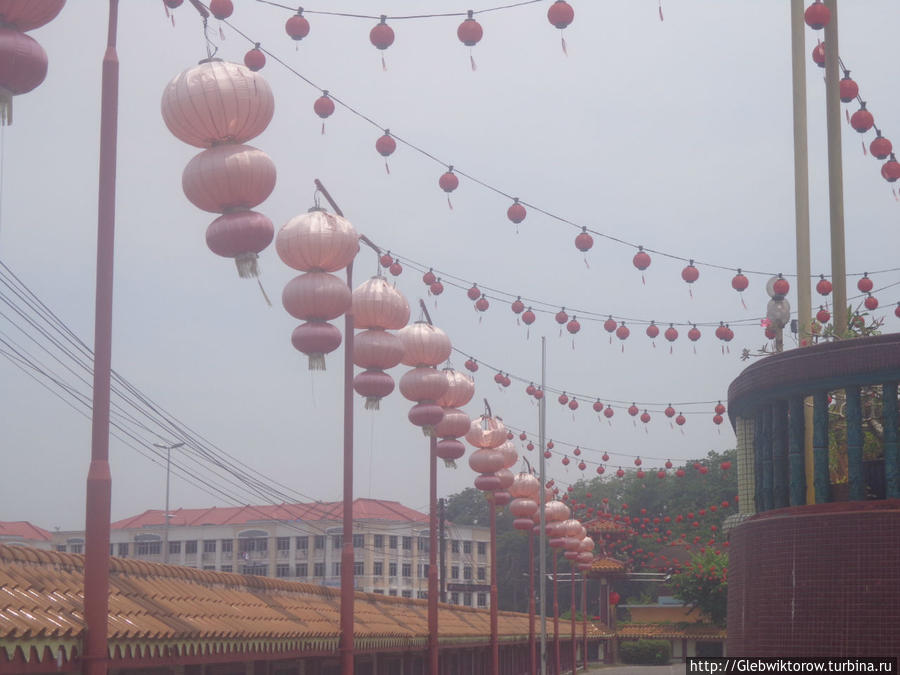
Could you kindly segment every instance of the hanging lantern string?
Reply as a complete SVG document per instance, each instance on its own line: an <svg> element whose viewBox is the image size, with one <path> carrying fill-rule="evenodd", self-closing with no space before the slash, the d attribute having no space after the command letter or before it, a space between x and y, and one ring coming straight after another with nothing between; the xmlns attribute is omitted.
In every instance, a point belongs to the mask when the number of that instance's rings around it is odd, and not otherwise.
<svg viewBox="0 0 900 675"><path fill-rule="evenodd" d="M520 198L515 198L523 205L551 219L602 238L636 250L642 249L647 252L673 260L692 263L695 267L704 267L732 272L740 270L742 273L763 276L775 276L779 273L751 269L745 266L726 265L708 262L685 256L675 254L632 242L619 237L601 232L575 222ZM332 94L329 88L329 99L352 114L365 121L381 132L387 128L391 128L391 135L394 140L437 163L444 168L451 164L395 133L393 126L378 122L348 103ZM319 92L327 89L312 81L268 49L259 45L258 49L292 74ZM514 200L514 195L459 169L457 164L453 164L455 173L509 200ZM257 45L258 41L252 38L226 19L223 22L252 45ZM848 273L847 277L863 276L864 272ZM782 272L782 276L794 278L796 274ZM366 16L362 18L380 19L380 16ZM900 267L881 271L900 271ZM810 274L810 278L814 280L818 275ZM296 11L296 7L289 7L292 11ZM870 272L874 274L881 272Z"/></svg>
<svg viewBox="0 0 900 675"><path fill-rule="evenodd" d="M313 10L303 7L304 14L310 14L376 20L381 20L382 16L387 20L398 20L421 19L468 16L468 11L410 15L390 15L384 14L371 15L323 10ZM478 10L472 10L472 14L478 14L515 8L528 5L545 2L545 0L523 0L515 3ZM257 2L290 11L296 13L297 7L274 2L270 0L257 0Z"/></svg>
<svg viewBox="0 0 900 675"><path fill-rule="evenodd" d="M568 388L564 389L550 386L542 387L543 392L558 394L565 393L584 402L599 400L605 403L624 405L634 404L650 412L664 413L664 409L669 405L676 407L687 406L711 406L721 402L721 399L702 401L673 401L668 403L635 401L634 399L614 399L592 394L580 394ZM513 380L523 383L534 383L535 380L513 374L506 370L498 368L454 346L452 350L462 356L472 360L496 373L502 372ZM688 411L684 414L705 414L709 411Z"/></svg>
<svg viewBox="0 0 900 675"><path fill-rule="evenodd" d="M203 32L206 45L207 58L211 60L219 50L219 47L212 40L209 33L208 17L204 16L202 19Z"/></svg>
<svg viewBox="0 0 900 675"><path fill-rule="evenodd" d="M730 321L667 321L625 317L612 313L578 309L565 302L550 302L518 295L514 293L479 284L483 297L509 303L517 298L530 306L533 312L548 314L556 314L560 307L566 307L574 314L589 321L601 322L611 318L637 325L649 325L653 323L663 325L716 327L723 323L733 327L758 326L763 317L756 317L737 319ZM445 285L466 291L472 286L473 282L397 254L391 249L393 258L401 261L408 267L422 273L430 270L439 277ZM894 282L872 290L872 294L900 285L900 282ZM871 276L900 271L900 267L868 273ZM868 295L864 293L847 298L851 300L864 298ZM493 296L484 295L484 291L491 292Z"/></svg>

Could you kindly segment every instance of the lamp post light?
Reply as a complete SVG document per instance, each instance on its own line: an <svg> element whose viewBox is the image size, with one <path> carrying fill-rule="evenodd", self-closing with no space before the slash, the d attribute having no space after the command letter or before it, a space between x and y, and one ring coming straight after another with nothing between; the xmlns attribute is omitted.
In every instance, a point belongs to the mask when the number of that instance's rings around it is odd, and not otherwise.
<svg viewBox="0 0 900 675"><path fill-rule="evenodd" d="M168 563L169 548L168 541L170 516L169 509L170 483L171 461L171 450L184 446L184 442L179 442L172 444L160 444L154 443L153 446L157 448L166 450L167 461L166 462L166 482L164 520L163 559L164 564Z"/></svg>

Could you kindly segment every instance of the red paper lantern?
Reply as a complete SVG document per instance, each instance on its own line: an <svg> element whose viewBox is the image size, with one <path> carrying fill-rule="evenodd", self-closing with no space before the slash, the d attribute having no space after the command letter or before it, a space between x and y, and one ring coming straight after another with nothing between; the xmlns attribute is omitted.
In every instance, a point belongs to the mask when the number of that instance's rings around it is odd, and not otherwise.
<svg viewBox="0 0 900 675"><path fill-rule="evenodd" d="M535 321L536 315L530 307L522 314L521 321L527 325L531 324Z"/></svg>
<svg viewBox="0 0 900 675"><path fill-rule="evenodd" d="M684 469L677 469L675 473L677 477L681 478L685 476L685 472ZM681 516L680 516L676 519L680 522Z"/></svg>
<svg viewBox="0 0 900 675"><path fill-rule="evenodd" d="M603 411L604 416L608 419L612 418L614 415L614 411L612 407L611 406L607 406Z"/></svg>
<svg viewBox="0 0 900 675"><path fill-rule="evenodd" d="M864 301L864 305L868 310L873 311L878 308L878 302L877 298L869 294Z"/></svg>
<svg viewBox="0 0 900 675"><path fill-rule="evenodd" d="M480 312L486 311L489 307L489 302L486 297L482 296L474 303L475 309Z"/></svg>
<svg viewBox="0 0 900 675"><path fill-rule="evenodd" d="M893 153L890 154L890 159L882 165L881 172L882 176L889 182L896 182L900 177L900 162L897 161Z"/></svg>
<svg viewBox="0 0 900 675"><path fill-rule="evenodd" d="M386 15L381 15L379 23L371 29L369 38L372 44L379 50L385 50L393 44L395 38L393 29L386 24Z"/></svg>
<svg viewBox="0 0 900 675"><path fill-rule="evenodd" d="M180 6L183 2L183 0L164 0L164 4L169 8L174 9Z"/></svg>
<svg viewBox="0 0 900 675"><path fill-rule="evenodd" d="M866 108L865 102L860 102L860 109L852 114L850 120L850 124L854 129L860 133L864 133L871 129L874 125L874 117Z"/></svg>
<svg viewBox="0 0 900 675"><path fill-rule="evenodd" d="M764 333L767 339L772 340L774 340L776 336L776 333L774 329L770 326L766 326L764 330Z"/></svg>
<svg viewBox="0 0 900 675"><path fill-rule="evenodd" d="M639 413L639 409L634 402L632 404L627 410L628 414L633 417L637 416Z"/></svg>
<svg viewBox="0 0 900 675"><path fill-rule="evenodd" d="M255 211L240 210L224 214L212 222L206 232L206 242L212 252L221 256L234 259L241 278L256 277L259 273L257 264L258 254L272 242L275 234L274 225L268 217Z"/></svg>
<svg viewBox="0 0 900 675"><path fill-rule="evenodd" d="M713 418L713 422L717 425L721 425L724 420L723 416L719 414L715 414ZM701 470L701 473L705 473L705 472ZM704 468L706 467L700 467L702 468L700 469Z"/></svg>
<svg viewBox="0 0 900 675"><path fill-rule="evenodd" d="M574 9L564 0L557 0L548 8L547 16L550 23L555 27L561 30L571 24L574 19Z"/></svg>
<svg viewBox="0 0 900 675"><path fill-rule="evenodd" d="M291 316L303 320L318 320L327 321L341 316L351 305L351 291L342 280L332 274L319 271L313 271L296 277L285 285L282 295L282 303L285 309Z"/></svg>
<svg viewBox="0 0 900 675"><path fill-rule="evenodd" d="M294 217L283 226L276 237L276 251L283 262L290 267L302 271L318 270L328 272L333 272L345 268L352 261L359 249L359 236L349 221L340 216L335 215L316 207L306 213Z"/></svg>
<svg viewBox="0 0 900 675"><path fill-rule="evenodd" d="M601 466L598 466L596 470L597 474L601 475L605 473L605 467Z"/></svg>
<svg viewBox="0 0 900 675"><path fill-rule="evenodd" d="M898 302L897 306L894 311L896 317L900 318L900 302Z"/></svg>
<svg viewBox="0 0 900 675"><path fill-rule="evenodd" d="M655 339L659 334L659 328L654 321L651 321L650 325L647 326L646 331L647 336L651 338L651 339Z"/></svg>
<svg viewBox="0 0 900 675"><path fill-rule="evenodd" d="M274 189L276 174L275 166L266 153L249 145L223 144L202 151L187 164L182 177L182 184L185 195L193 204L202 210L217 213L250 209L265 201Z"/></svg>
<svg viewBox="0 0 900 675"><path fill-rule="evenodd" d="M564 306L560 311L556 313L555 318L556 322L561 325L567 323L568 319L568 315L565 311Z"/></svg>
<svg viewBox="0 0 900 675"><path fill-rule="evenodd" d="M696 325L692 325L691 329L689 330L687 334L690 341L694 342L698 341L701 337L701 332Z"/></svg>
<svg viewBox="0 0 900 675"><path fill-rule="evenodd" d="M686 418L683 414L679 413L675 419L675 423L679 426L683 426L686 422Z"/></svg>
<svg viewBox="0 0 900 675"><path fill-rule="evenodd" d="M565 457L561 460L561 463L565 466L567 466L570 462L570 461L567 456L563 456Z"/></svg>
<svg viewBox="0 0 900 675"><path fill-rule="evenodd" d="M580 331L580 324L575 316L566 324L566 328L569 333L574 335Z"/></svg>
<svg viewBox="0 0 900 675"><path fill-rule="evenodd" d="M331 324L323 321L310 321L295 328L291 336L291 342L295 348L308 356L310 370L324 370L324 360L325 354L332 352L340 346L342 337L339 329Z"/></svg>
<svg viewBox="0 0 900 675"><path fill-rule="evenodd" d="M478 289L477 284L473 284L467 291L467 295L470 300L477 300L481 295L481 291Z"/></svg>
<svg viewBox="0 0 900 675"><path fill-rule="evenodd" d="M619 478L620 478L624 477L625 473L623 469L619 468L616 472L616 476Z"/></svg>
<svg viewBox="0 0 900 675"><path fill-rule="evenodd" d="M857 286L860 292L864 293L868 293L872 290L874 285L872 281L868 276L867 273L864 273L863 277L861 277L857 283Z"/></svg>
<svg viewBox="0 0 900 675"><path fill-rule="evenodd" d="M729 461L725 461L721 463L721 468L724 472L725 471L729 470L731 467L731 462ZM728 504L727 502L722 502L722 506L727 508ZM713 507L712 505L711 509L715 509L714 505Z"/></svg>
<svg viewBox="0 0 900 675"><path fill-rule="evenodd" d="M440 188L447 193L453 192L458 187L459 183L458 177L453 172L453 168L451 165L446 172L440 176L439 183Z"/></svg>
<svg viewBox="0 0 900 675"><path fill-rule="evenodd" d="M37 3L32 0L0 0L0 22L23 32L29 31L44 25L54 19L62 9L65 4L65 0L43 0Z"/></svg>
<svg viewBox="0 0 900 675"><path fill-rule="evenodd" d="M327 90L322 92L322 96L317 99L314 103L314 112L322 119L328 118L335 110L335 105L333 101L329 96Z"/></svg>
<svg viewBox="0 0 900 675"><path fill-rule="evenodd" d="M820 30L830 23L831 14L829 9L819 0L814 0L816 1L805 10L804 18L808 26L815 30Z"/></svg>
<svg viewBox="0 0 900 675"><path fill-rule="evenodd" d="M772 288L773 291L776 295L785 296L787 295L790 289L790 285L788 281L783 278L781 274L779 274L777 279L774 282Z"/></svg>
<svg viewBox="0 0 900 675"><path fill-rule="evenodd" d="M404 355L401 362L405 365L412 366L435 366L445 361L450 355L452 348L450 341L445 332L439 328L424 322L416 322L401 329L398 334L404 344Z"/></svg>
<svg viewBox="0 0 900 675"><path fill-rule="evenodd" d="M576 236L575 241L575 245L578 250L582 252L586 252L590 250L594 243L593 237L587 232L586 227L583 227L581 233Z"/></svg>
<svg viewBox="0 0 900 675"><path fill-rule="evenodd" d="M384 134L378 138L375 144L375 147L377 151L381 156L386 157L390 156L396 149L397 145L395 139L390 134L389 130L385 129Z"/></svg>
<svg viewBox="0 0 900 675"><path fill-rule="evenodd" d="M651 416L646 410L641 414L640 418L642 422L646 424L647 423L651 420Z"/></svg>
<svg viewBox="0 0 900 675"><path fill-rule="evenodd" d="M694 283L699 277L699 271L694 265L694 261L690 260L688 265L683 268L681 275L684 281L690 284Z"/></svg>
<svg viewBox="0 0 900 675"><path fill-rule="evenodd" d="M733 278L731 282L732 287L739 292L743 292L749 285L749 281L747 277L743 275L741 269L739 268L736 275Z"/></svg>
<svg viewBox="0 0 900 675"><path fill-rule="evenodd" d="M514 198L514 203L507 209L507 216L513 223L517 224L523 221L527 214L525 207L519 202L518 198Z"/></svg>
<svg viewBox="0 0 900 675"><path fill-rule="evenodd" d="M231 16L234 8L231 0L210 0L209 7L210 11L216 19L223 20Z"/></svg>
<svg viewBox="0 0 900 675"><path fill-rule="evenodd" d="M831 317L830 312L823 307L821 305L816 315L816 319L822 324L827 324Z"/></svg>
<svg viewBox="0 0 900 675"><path fill-rule="evenodd" d="M869 149L872 155L878 159L885 159L890 156L892 149L892 144L890 140L882 136L880 130L876 130L876 137L870 144Z"/></svg>
<svg viewBox="0 0 900 675"><path fill-rule="evenodd" d="M302 16L302 8L299 8L297 14L288 19L285 24L285 31L293 40L298 41L309 35L310 27L308 20Z"/></svg>
<svg viewBox="0 0 900 675"><path fill-rule="evenodd" d="M623 340L627 339L630 335L630 331L623 321L618 327L615 332L618 339Z"/></svg>
<svg viewBox="0 0 900 675"><path fill-rule="evenodd" d="M651 265L651 257L644 251L642 246L638 246L638 253L635 254L633 258L633 263L636 268L642 271L646 270Z"/></svg>
<svg viewBox="0 0 900 675"><path fill-rule="evenodd" d="M430 285L429 290L431 294L436 296L442 294L444 287L440 279L439 279Z"/></svg>
<svg viewBox="0 0 900 675"><path fill-rule="evenodd" d="M844 70L844 76L839 83L839 97L842 102L847 103L851 101L857 97L859 89L857 83L849 77L849 71Z"/></svg>
<svg viewBox="0 0 900 675"><path fill-rule="evenodd" d="M243 60L246 67L255 72L260 70L265 66L266 60L265 55L260 48L260 43L256 43L254 47L246 53Z"/></svg>
<svg viewBox="0 0 900 675"><path fill-rule="evenodd" d="M811 53L813 62L820 67L823 68L825 67L825 47L824 43L820 42L814 48Z"/></svg>
<svg viewBox="0 0 900 675"><path fill-rule="evenodd" d="M476 360L470 358L464 363L464 367L471 372L476 372L478 369L478 365Z"/></svg>
<svg viewBox="0 0 900 675"><path fill-rule="evenodd" d="M725 413L726 409L724 405L723 405L720 400L715 407L714 410L715 413L721 415Z"/></svg>
<svg viewBox="0 0 900 675"><path fill-rule="evenodd" d="M678 337L678 332L674 325L670 323L670 326L666 330L664 334L666 340L670 342L674 342Z"/></svg>
<svg viewBox="0 0 900 675"><path fill-rule="evenodd" d="M470 47L476 45L481 39L483 35L483 30L481 26L473 17L473 10L468 10L468 17L459 26L457 30L457 35L460 41L465 45Z"/></svg>
<svg viewBox="0 0 900 675"><path fill-rule="evenodd" d="M603 408L604 410L604 405L599 399L593 403L592 406L594 411L598 413L602 412Z"/></svg>
<svg viewBox="0 0 900 675"><path fill-rule="evenodd" d="M604 322L603 327L607 332L612 333L617 330L618 324L610 315L607 320Z"/></svg>
<svg viewBox="0 0 900 675"><path fill-rule="evenodd" d="M825 279L824 275L820 275L820 279L816 285L816 289L819 294L825 296L829 295L832 291L832 284L829 280Z"/></svg>

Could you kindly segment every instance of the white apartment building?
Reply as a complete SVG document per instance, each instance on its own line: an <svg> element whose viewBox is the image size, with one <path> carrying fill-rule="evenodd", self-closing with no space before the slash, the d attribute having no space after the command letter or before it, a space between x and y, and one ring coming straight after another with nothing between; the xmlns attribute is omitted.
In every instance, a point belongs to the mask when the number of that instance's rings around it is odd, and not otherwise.
<svg viewBox="0 0 900 675"><path fill-rule="evenodd" d="M342 536L342 502L201 508L171 510L167 532L163 510L152 510L111 524L110 555L219 571L274 577L336 587L340 585ZM354 575L357 590L384 595L427 598L430 541L427 515L390 500L356 499L353 504ZM489 607L489 592L481 587L490 584L490 531L486 527L457 525L447 522L445 526L445 583L462 585L467 590L447 592L448 603L480 607ZM83 553L84 532L53 532L53 548L62 551Z"/></svg>

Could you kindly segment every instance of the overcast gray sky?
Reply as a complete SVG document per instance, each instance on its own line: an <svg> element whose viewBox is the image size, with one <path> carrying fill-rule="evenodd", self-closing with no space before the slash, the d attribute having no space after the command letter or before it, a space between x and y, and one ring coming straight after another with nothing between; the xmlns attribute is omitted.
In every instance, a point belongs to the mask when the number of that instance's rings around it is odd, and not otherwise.
<svg viewBox="0 0 900 675"><path fill-rule="evenodd" d="M367 35L374 21L308 14L312 32L297 48L282 30L289 13L251 0L237 0L233 23L314 82L405 139L503 191L592 229L667 252L725 266L791 274L795 264L788 2L663 1L664 23L652 1L575 2L576 20L566 31L567 58L542 3L480 15L485 37L473 50L477 72L454 34L460 18L393 21L396 43L385 52L386 72ZM160 93L171 78L206 55L198 16L186 2L170 24L161 3L122 0L119 27L121 70L113 366L147 395L232 456L310 499L341 498L341 356L331 355L326 373L310 373L289 340L294 323L277 301L292 273L269 248L261 255L262 281L275 306L267 307L254 283L238 279L233 264L207 251L203 232L214 217L193 207L181 193L180 172L197 151L170 136L159 114ZM463 178L450 210L436 182L445 168L401 145L391 159L389 176L373 145L381 132L340 107L322 128L311 108L318 92L271 60L262 72L275 92L276 116L267 131L249 143L269 153L279 172L275 192L260 208L279 227L312 204L313 178L321 178L360 232L403 256L477 284L580 310L665 322L748 320L765 314L764 276L751 276L744 309L727 272L704 267L691 295L679 276L682 264L655 255L643 285L630 248L599 238L586 260L572 245L576 230L532 211L518 228L505 218L508 200ZM49 54L50 72L40 88L15 100L15 124L4 129L0 257L77 333L92 345L100 77L106 30L106 3L72 1L54 22L32 33ZM764 344L761 327L739 327L727 355L707 327L694 355L683 328L672 355L659 338L654 349L638 325L623 348L610 344L600 322L584 321L574 343L543 313L528 334L499 299L480 317L457 288L429 299L419 273L408 268L396 281L412 304L424 296L433 319L461 350L518 377L540 379L540 336L548 337L547 380L551 387L620 401L724 401L728 384L743 368L739 351ZM0 359L0 433L4 462L0 485L0 520L27 520L44 527L82 528L90 441L89 421L5 359ZM548 438L584 447L590 478L603 450L611 452L610 468L631 467L633 455L678 461L734 446L733 432L711 424L712 406L693 406L683 435L656 412L646 431L619 407L611 424L598 420L585 401L575 415L552 400L548 408ZM427 505L427 441L405 418L411 404L396 393L374 414L357 397L355 495L397 500L417 509ZM900 98L892 56L900 25L894 2L871 0L841 5L841 53L885 135L900 143ZM855 273L897 267L899 205L879 173L879 162L862 154L859 134L843 125L848 270ZM808 85L813 271L829 273L823 71L808 63ZM111 445L114 519L163 506L165 471L115 438ZM518 382L502 391L482 366L475 394L515 427L537 432L537 408ZM344 1L327 9L376 14L460 11L469 7L444 2ZM73 382L78 381L30 341L7 305L1 305L0 333L33 352ZM172 488L172 506L228 505L176 475ZM440 469L439 490L446 495L473 484L465 459L456 471ZM221 57L239 62L250 45L225 26L223 42L212 24ZM896 330L896 287L878 294L889 330ZM375 273L375 256L364 250L356 261L356 283ZM566 484L582 474L552 458L549 474ZM876 289L900 281L895 271L874 277ZM807 29L807 52L819 35ZM264 502L235 493L234 500Z"/></svg>

